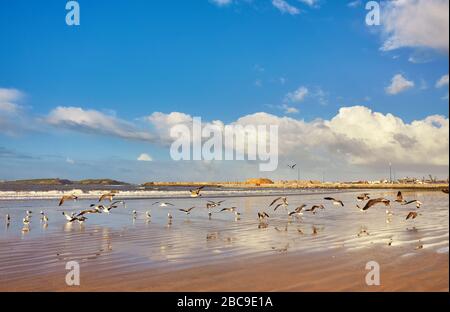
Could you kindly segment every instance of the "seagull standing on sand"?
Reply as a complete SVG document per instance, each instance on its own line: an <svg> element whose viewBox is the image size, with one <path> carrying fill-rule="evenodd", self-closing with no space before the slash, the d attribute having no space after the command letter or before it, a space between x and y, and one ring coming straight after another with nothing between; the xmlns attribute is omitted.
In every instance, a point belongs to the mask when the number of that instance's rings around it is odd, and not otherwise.
<svg viewBox="0 0 450 312"><path fill-rule="evenodd" d="M340 200L330 197L325 197L324 200L328 200L333 202L333 205L337 206L341 206L344 207L344 203Z"/></svg>
<svg viewBox="0 0 450 312"><path fill-rule="evenodd" d="M62 196L58 205L58 206L62 206L63 205L65 201L70 200L74 200L75 202L78 198L78 197L72 194L68 195L64 195Z"/></svg>
<svg viewBox="0 0 450 312"><path fill-rule="evenodd" d="M390 200L388 200L384 198L379 198L375 199L372 199L367 202L365 206L361 208L358 204L357 207L362 211L364 211L375 205L379 204L383 204L386 206L390 206Z"/></svg>

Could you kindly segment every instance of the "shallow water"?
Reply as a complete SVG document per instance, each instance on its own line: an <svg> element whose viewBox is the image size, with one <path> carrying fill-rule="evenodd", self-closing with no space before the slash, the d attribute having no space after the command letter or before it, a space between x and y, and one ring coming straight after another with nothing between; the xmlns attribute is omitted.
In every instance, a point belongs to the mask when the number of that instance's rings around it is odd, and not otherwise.
<svg viewBox="0 0 450 312"><path fill-rule="evenodd" d="M400 247L406 254L418 255L423 248L440 253L448 253L449 239L449 206L448 195L440 192L418 191L403 191L405 199L419 199L424 205L418 210L415 205L403 206L392 202L393 215L388 217L384 206L376 206L363 213L356 208L356 195L364 191L339 191L331 195L344 201L346 207L337 207L323 200L324 194L320 192L310 192L288 196L290 210L301 204L325 204L326 209L318 211L315 215L306 211L301 218L288 218L286 211L281 207L275 212L267 206L277 196L268 191L264 194L258 192L253 195L247 191L242 196L222 194L218 197L198 198L174 198L169 200L175 207L160 207L151 205L157 199L127 199L126 208L119 207L108 214L88 215L89 220L83 225L66 223L61 211L70 213L87 208L95 200L85 199L67 203L60 208L56 199L0 200L0 281L11 281L38 274L60 270L67 261L76 260L87 266L95 267L98 272L104 271L111 275L147 267L166 269L181 268L223 261L229 257L247 258L295 251L306 253L333 249L352 250L381 246L388 251ZM217 200L226 199L209 220L205 204L208 199ZM371 198L382 197L394 199L397 191L383 190L371 190ZM27 209L33 211L33 218L28 231L23 231L22 219ZM236 220L234 214L227 212L217 212L221 207L238 206L241 216L240 220ZM261 225L256 216L257 211L266 211L270 216L266 225ZM409 210L422 213L416 220L404 220ZM39 219L41 209L47 214L50 220L47 227ZM191 215L186 216L177 208L187 208L196 206ZM7 226L3 216L7 213L11 215L11 223ZM151 209L152 218L148 221L144 213ZM168 224L167 212L174 216L172 223ZM131 213L134 209L139 213L135 220Z"/></svg>

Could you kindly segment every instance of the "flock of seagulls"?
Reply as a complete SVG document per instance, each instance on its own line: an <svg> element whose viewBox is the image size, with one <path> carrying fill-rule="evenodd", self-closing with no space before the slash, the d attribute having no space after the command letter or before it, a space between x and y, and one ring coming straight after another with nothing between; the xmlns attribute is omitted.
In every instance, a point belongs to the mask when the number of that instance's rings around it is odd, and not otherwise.
<svg viewBox="0 0 450 312"><path fill-rule="evenodd" d="M126 204L124 200L113 201L118 192L105 192L99 197L98 202L90 205L88 209L83 210L79 212L74 212L70 214L63 211L62 213L67 223L72 223L76 222L81 225L88 220L88 215L95 214L110 214L113 210L121 207L126 208ZM355 206L362 212L367 212L368 209L378 205L388 207L386 212L389 216L393 215L391 202L406 206L415 204L416 209L422 208L423 203L416 199L405 199L401 191L398 191L396 198L392 200L383 197L377 198L371 198L370 193L364 193L357 195L356 200L363 203L360 207L359 203ZM284 209L288 218L294 217L301 220L302 215L307 212L313 215L326 208L325 204L313 204L309 208L307 204L302 204L296 207L291 211L289 208L289 202L287 196L279 196L269 203L268 208L276 212L280 207ZM221 206L226 200L215 201L209 200L205 203L209 219L212 218L213 213L229 213L234 215L236 221L240 220L242 214L236 206L221 208ZM259 224L259 228L266 228L271 217L267 211L257 211L257 218ZM23 232L29 231L32 218L32 211L27 210L23 219ZM324 197L323 200L337 207L345 207L344 202L338 198L330 197ZM65 195L60 198L58 206L62 206L65 202L79 200L76 195ZM201 193L205 186L202 186L198 188L189 190L190 197L195 198L202 197ZM160 201L156 201L151 206L168 207L174 207L175 205L169 202ZM412 220L422 215L417 211L409 211L406 216L406 220ZM188 217L197 206L193 206L189 208L181 208L177 210ZM40 221L44 226L48 226L49 218L42 210L41 213ZM167 221L169 227L171 225L174 217L170 211L167 214ZM152 217L151 210L147 210L144 215L148 223ZM367 229L362 228L357 236L369 235ZM289 243L284 248L272 248L280 252L288 251ZM316 226L312 226L312 235L317 235L319 230ZM12 217L7 213L6 218L7 227L9 225ZM137 218L138 212L133 209L132 214L133 221ZM110 204L102 204L104 200L109 200ZM448 195L448 189L442 191ZM298 229L299 233L303 234L302 230ZM391 239L389 245L393 244ZM219 210L213 211L216 207ZM283 231L277 228L274 228L279 231Z"/></svg>

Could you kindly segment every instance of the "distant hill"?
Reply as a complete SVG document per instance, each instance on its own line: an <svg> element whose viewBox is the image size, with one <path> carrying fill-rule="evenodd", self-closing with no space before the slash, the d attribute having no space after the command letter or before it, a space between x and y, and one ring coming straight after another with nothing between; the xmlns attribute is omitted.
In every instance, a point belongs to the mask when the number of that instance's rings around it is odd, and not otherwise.
<svg viewBox="0 0 450 312"><path fill-rule="evenodd" d="M5 181L4 183L20 184L39 185L128 185L128 183L110 179L88 179L77 181L70 181L72 180L53 178L55 179L29 179L25 180Z"/></svg>

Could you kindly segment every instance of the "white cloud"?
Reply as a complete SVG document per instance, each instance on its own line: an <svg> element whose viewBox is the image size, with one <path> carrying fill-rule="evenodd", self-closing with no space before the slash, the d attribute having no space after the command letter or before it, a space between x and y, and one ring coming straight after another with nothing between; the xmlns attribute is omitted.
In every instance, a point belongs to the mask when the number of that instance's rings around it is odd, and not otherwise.
<svg viewBox="0 0 450 312"><path fill-rule="evenodd" d="M291 5L287 2L283 0L272 0L272 5L277 8L280 12L285 13L292 15L296 15L300 13L300 10L294 6Z"/></svg>
<svg viewBox="0 0 450 312"><path fill-rule="evenodd" d="M351 8L355 8L361 6L362 3L361 0L354 0L356 1L352 1L348 3L347 2L347 6Z"/></svg>
<svg viewBox="0 0 450 312"><path fill-rule="evenodd" d="M9 113L17 113L20 107L16 102L20 100L23 96L23 94L19 91L15 89L12 89L0 88L0 112Z"/></svg>
<svg viewBox="0 0 450 312"><path fill-rule="evenodd" d="M45 120L48 124L57 127L78 131L99 134L116 136L128 139L148 141L151 141L155 138L148 132L142 131L138 129L131 123L103 113L95 110L87 110L77 107L58 107L51 111Z"/></svg>
<svg viewBox="0 0 450 312"><path fill-rule="evenodd" d="M305 86L301 86L296 90L287 94L285 98L286 101L293 102L299 102L303 101L308 94L309 92L308 88L305 87Z"/></svg>
<svg viewBox="0 0 450 312"><path fill-rule="evenodd" d="M75 164L75 161L74 160L70 158L66 158L66 163L71 164Z"/></svg>
<svg viewBox="0 0 450 312"><path fill-rule="evenodd" d="M250 125L279 125L279 157L291 158L301 157L305 164L339 164L372 166L376 167L383 166L389 162L395 162L413 168L418 165L425 166L448 166L449 146L449 118L435 115L408 123L393 115L374 112L363 106L341 108L336 116L328 120L319 119L308 122L288 117L280 117L262 112L244 116L229 124ZM159 137L171 142L169 131L172 126L178 122L188 125L192 120L191 116L181 113L173 113L168 114L155 113L147 119L155 126ZM213 124L223 126L223 121L214 121L209 123L205 121L204 126Z"/></svg>
<svg viewBox="0 0 450 312"><path fill-rule="evenodd" d="M139 161L149 162L153 161L153 159L150 155L146 153L142 153L142 155L141 153L137 159Z"/></svg>
<svg viewBox="0 0 450 312"><path fill-rule="evenodd" d="M230 0L209 0L213 3L219 6L225 6L230 4L234 1Z"/></svg>
<svg viewBox="0 0 450 312"><path fill-rule="evenodd" d="M436 88L441 88L445 86L448 86L449 84L449 75L447 74L448 75L443 75L436 83Z"/></svg>
<svg viewBox="0 0 450 312"><path fill-rule="evenodd" d="M284 112L286 114L295 114L299 113L299 110L297 108L290 106L286 104L281 105L280 107Z"/></svg>
<svg viewBox="0 0 450 312"><path fill-rule="evenodd" d="M319 0L298 0L298 1L303 3L311 7L317 7L318 5Z"/></svg>
<svg viewBox="0 0 450 312"><path fill-rule="evenodd" d="M391 95L395 95L402 92L414 87L415 83L412 81L407 80L407 79L400 74L398 74L393 77L391 81L391 85L386 88L386 93L390 94Z"/></svg>
<svg viewBox="0 0 450 312"><path fill-rule="evenodd" d="M384 34L386 38L381 50L388 51L404 47L424 48L429 48L439 50L448 53L449 49L449 0L400 0L396 1L385 1L382 10L382 25Z"/></svg>

